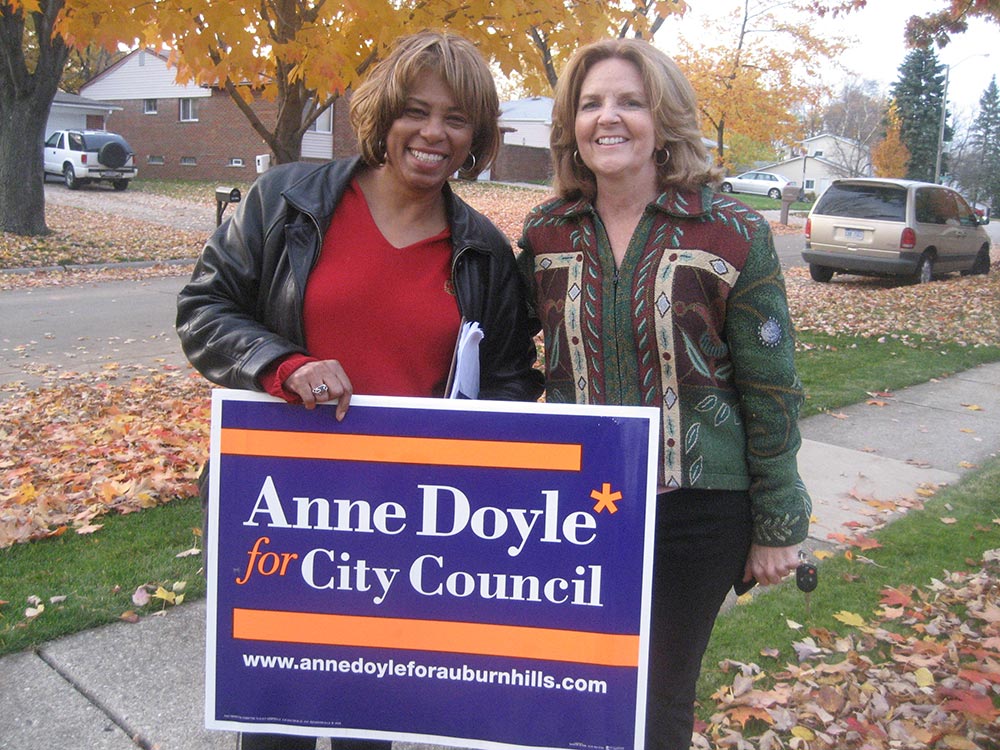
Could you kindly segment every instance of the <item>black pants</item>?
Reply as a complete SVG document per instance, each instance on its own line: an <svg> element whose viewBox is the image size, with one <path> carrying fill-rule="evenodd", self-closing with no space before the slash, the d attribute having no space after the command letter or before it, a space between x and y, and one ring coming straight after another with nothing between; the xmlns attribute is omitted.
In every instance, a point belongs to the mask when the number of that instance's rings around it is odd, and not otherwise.
<svg viewBox="0 0 1000 750"><path fill-rule="evenodd" d="M718 613L730 588L742 576L751 541L751 517L748 493L683 489L658 495L653 582L645 750L689 750L693 731L695 691L703 656Z"/></svg>

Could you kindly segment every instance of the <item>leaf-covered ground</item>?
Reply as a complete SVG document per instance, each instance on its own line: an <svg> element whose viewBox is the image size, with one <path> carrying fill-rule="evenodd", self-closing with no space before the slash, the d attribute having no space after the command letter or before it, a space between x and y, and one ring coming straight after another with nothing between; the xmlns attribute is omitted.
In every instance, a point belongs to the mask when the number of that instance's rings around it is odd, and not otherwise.
<svg viewBox="0 0 1000 750"><path fill-rule="evenodd" d="M796 645L796 663L780 662L764 650L760 664L730 664L734 680L714 697L717 709L709 725L699 725L696 747L800 750L908 748L1000 748L1000 716L995 706L1000 687L1000 603L998 599L999 553L988 553L978 574L950 574L926 588L903 586L883 591L883 607L873 614L840 613L841 631L809 630ZM195 492L195 480L208 448L209 384L189 370L110 364L97 373L41 372L46 384L32 391L16 384L0 387L0 548L60 533L99 533L104 514L133 512ZM1000 267L996 262L987 277L956 277L924 286L908 286L854 277L836 277L832 284L813 283L804 268L791 269L785 274L795 327L835 335L912 336L977 345L1000 342ZM143 260L191 259L198 252L205 233L169 228L156 221L138 221L52 205L46 215L53 235L31 240L0 234L0 268ZM191 264L0 274L0 289L190 274ZM475 184L459 191L515 241L526 211L545 196L543 192ZM774 225L775 233L797 233L801 228Z"/></svg>
<svg viewBox="0 0 1000 750"><path fill-rule="evenodd" d="M43 387L27 392L16 383L0 388L0 547L67 532L84 534L99 531L99 517L111 512L128 513L195 494L198 471L207 454L209 417L209 383L190 371L166 368L156 371L112 364L97 373L56 372L39 374L48 381Z"/></svg>
<svg viewBox="0 0 1000 750"><path fill-rule="evenodd" d="M46 222L51 234L41 237L24 237L0 231L0 268L40 268L90 264L189 259L196 257L205 241L205 232L175 229L157 222L138 221L131 218L59 205L50 205L46 211ZM16 280L5 279L5 289L18 285Z"/></svg>
<svg viewBox="0 0 1000 750"><path fill-rule="evenodd" d="M111 364L99 373L48 373L46 385L26 393L18 384L4 388L18 397L0 399L0 548L75 526L89 530L104 512L129 512L191 492L191 482L207 451L207 384L189 371L142 372ZM835 277L833 284L812 283L804 267L785 272L790 306L797 330L871 337L919 335L934 340L963 342L971 346L1000 343L1000 266L996 262L989 276L957 277L926 285L905 285L858 277ZM54 233L42 238L23 238L0 233L0 267L41 267L71 259L75 263L114 263L123 259L155 261L193 259L204 240L204 232L167 226L178 217L176 202L161 210L158 196L135 193L128 200L145 208L148 222L54 203L47 208L47 221ZM459 183L455 190L475 207L489 215L513 242L518 237L525 213L548 195L544 190L508 187L491 183ZM0 289L190 274L190 263L145 265L0 274ZM215 223L208 206L191 203L192 221ZM774 224L775 233L798 233L801 227ZM90 206L97 196L87 195Z"/></svg>
<svg viewBox="0 0 1000 750"><path fill-rule="evenodd" d="M794 646L796 660L790 663L764 648L760 664L728 663L734 679L713 697L717 709L708 726L700 726L694 747L705 750L730 747L739 750L872 750L942 748L953 750L986 750L1000 748L1000 710L996 707L1000 679L1000 548L987 552L979 571L948 574L921 589L910 585L882 589L880 608L870 616L843 611L835 616L842 625L837 632L813 627Z"/></svg>

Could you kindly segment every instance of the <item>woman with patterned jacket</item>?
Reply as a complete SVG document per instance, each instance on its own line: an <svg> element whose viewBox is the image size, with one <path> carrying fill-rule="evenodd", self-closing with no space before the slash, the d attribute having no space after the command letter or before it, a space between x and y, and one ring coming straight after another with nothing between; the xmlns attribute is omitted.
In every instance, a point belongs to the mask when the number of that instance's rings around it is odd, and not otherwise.
<svg viewBox="0 0 1000 750"><path fill-rule="evenodd" d="M532 281L544 335L547 401L654 406L662 411L646 739L646 748L687 750L691 741L695 687L704 650L728 589L778 583L798 566L799 545L807 533L812 504L797 473L798 413L802 392L794 369L792 330L783 282L768 223L755 211L710 189L719 172L709 166L699 130L693 90L668 56L638 39L597 42L577 51L561 77L556 91L551 137L557 197L535 208L524 222L521 262Z"/></svg>

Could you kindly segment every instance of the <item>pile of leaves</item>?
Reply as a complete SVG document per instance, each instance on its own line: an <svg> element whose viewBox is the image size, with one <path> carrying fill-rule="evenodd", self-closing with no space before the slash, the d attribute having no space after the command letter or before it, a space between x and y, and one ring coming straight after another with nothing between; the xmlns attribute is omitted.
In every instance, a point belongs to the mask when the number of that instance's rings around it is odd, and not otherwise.
<svg viewBox="0 0 1000 750"><path fill-rule="evenodd" d="M790 310L796 330L823 333L836 336L848 335L875 338L898 335L917 335L933 341L947 341L973 346L996 345L1000 340L1000 264L994 262L991 274L980 276L953 276L941 281L918 285L907 285L888 280L853 276L835 276L832 283L822 284L811 281L805 268L797 267L786 270L785 277Z"/></svg>
<svg viewBox="0 0 1000 750"><path fill-rule="evenodd" d="M763 649L764 664L727 663L735 678L713 696L718 708L707 725L698 727L695 748L736 748L740 750L878 750L892 748L947 748L951 750L983 750L1000 746L1000 625L1000 550L987 551L979 571L951 573L921 589L909 585L883 589L880 607L869 619L844 610L834 616L844 627L843 633L816 627L794 645L794 660L773 650ZM789 626L800 630L801 626L789 621Z"/></svg>
<svg viewBox="0 0 1000 750"><path fill-rule="evenodd" d="M154 222L51 204L46 211L46 221L51 234L38 237L26 237L0 231L0 268L15 269L142 261L164 261L178 259L193 259L199 254L206 238L204 232L177 229ZM5 275L5 284L17 281Z"/></svg>
<svg viewBox="0 0 1000 750"><path fill-rule="evenodd" d="M16 383L0 389L0 548L65 532L92 533L101 528L96 519L109 512L128 513L196 494L196 479L207 454L210 408L208 382L190 371L166 367L155 372L109 364L99 373L52 372L45 386L26 394Z"/></svg>

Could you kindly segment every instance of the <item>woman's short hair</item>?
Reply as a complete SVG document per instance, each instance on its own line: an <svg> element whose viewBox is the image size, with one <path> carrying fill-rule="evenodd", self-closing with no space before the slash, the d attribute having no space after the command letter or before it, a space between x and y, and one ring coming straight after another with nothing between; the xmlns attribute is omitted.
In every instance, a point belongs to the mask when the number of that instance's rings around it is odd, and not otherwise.
<svg viewBox="0 0 1000 750"><path fill-rule="evenodd" d="M671 185L689 189L721 180L722 170L711 166L699 125L696 96L690 84L672 59L647 42L635 39L610 39L593 43L577 50L569 61L557 84L552 115L551 144L556 193L562 197L573 198L583 195L592 199L597 191L595 175L580 161L575 136L575 119L584 80L593 65L608 59L622 59L635 65L641 77L650 103L657 151L665 147L670 154L663 164L659 164L659 155L650 154L650 160L656 160L659 190Z"/></svg>
<svg viewBox="0 0 1000 750"><path fill-rule="evenodd" d="M352 94L348 116L358 138L362 160L372 168L384 164L386 156L386 139L391 126L402 114L412 86L420 73L430 71L441 77L471 121L473 129L471 152L475 162L469 169L463 166L460 175L472 179L491 165L501 142L498 125L499 101L491 71L476 47L466 39L452 33L426 30L398 39L387 57L377 63L366 78Z"/></svg>

